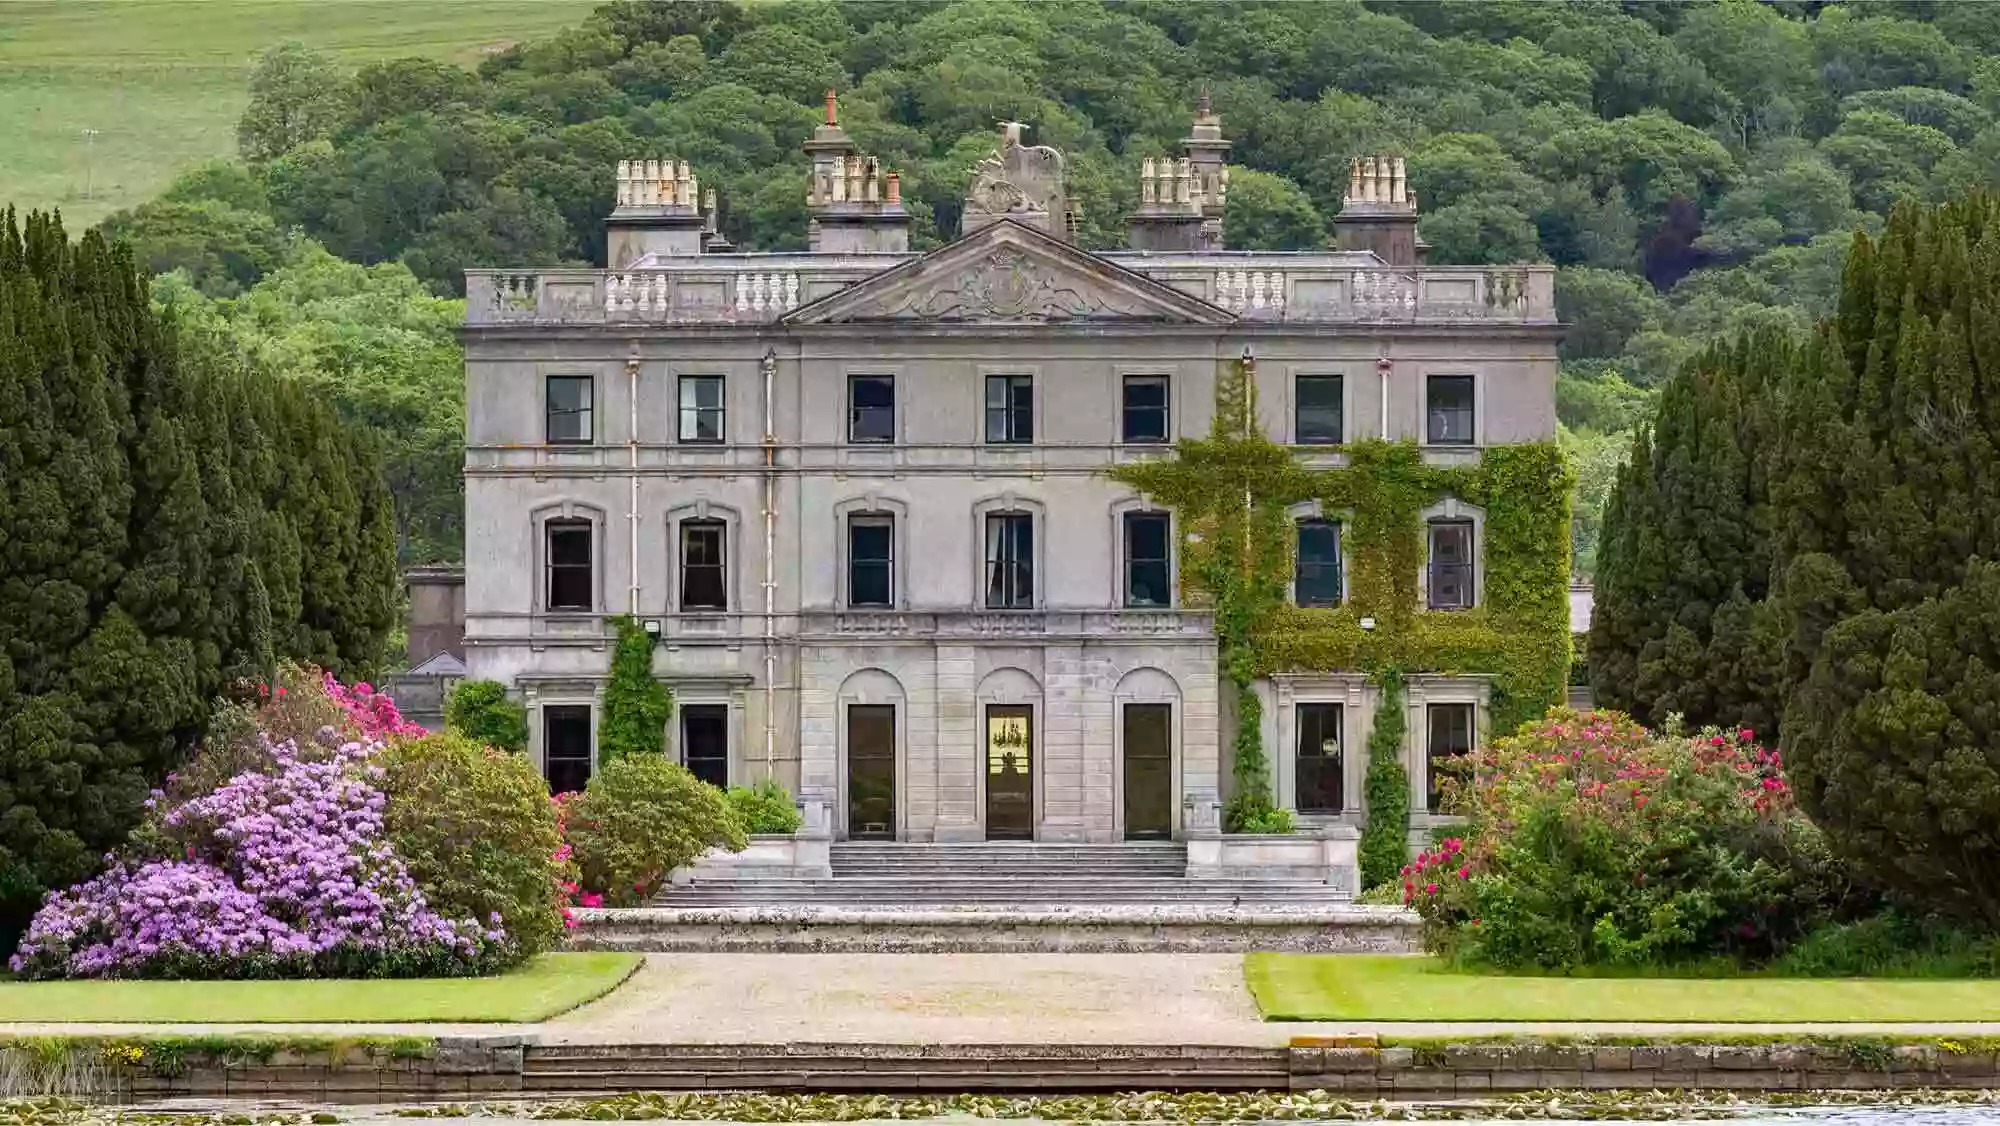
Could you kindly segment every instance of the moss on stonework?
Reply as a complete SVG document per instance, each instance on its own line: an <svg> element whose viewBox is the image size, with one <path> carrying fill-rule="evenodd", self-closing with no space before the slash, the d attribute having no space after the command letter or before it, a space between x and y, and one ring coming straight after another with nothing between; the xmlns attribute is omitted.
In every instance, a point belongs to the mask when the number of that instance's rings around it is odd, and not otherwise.
<svg viewBox="0 0 2000 1126"><path fill-rule="evenodd" d="M1255 679L1286 671L1356 670L1378 680L1386 670L1491 676L1490 721L1494 734L1510 732L1563 699L1571 656L1568 605L1571 470L1554 441L1487 447L1476 465L1428 465L1416 443L1364 439L1333 448L1346 456L1345 466L1312 469L1265 435L1255 421L1254 362L1244 358L1218 379L1214 422L1208 438L1181 440L1171 458L1115 467L1108 474L1176 511L1183 537L1180 572L1185 603L1214 611L1223 678L1244 701ZM1422 581L1427 548L1423 510L1451 497L1484 511L1478 607L1462 611L1424 611ZM1287 600L1295 540L1289 508L1311 500L1341 525L1348 600L1337 608L1298 608ZM1236 830L1269 808L1268 768L1256 733L1237 743L1232 770L1235 791L1225 828Z"/></svg>

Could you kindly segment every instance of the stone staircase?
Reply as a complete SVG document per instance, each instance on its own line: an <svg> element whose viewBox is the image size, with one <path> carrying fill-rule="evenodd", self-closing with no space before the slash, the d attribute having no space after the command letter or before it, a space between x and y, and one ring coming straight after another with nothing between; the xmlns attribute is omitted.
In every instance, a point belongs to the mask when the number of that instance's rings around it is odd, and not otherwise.
<svg viewBox="0 0 2000 1126"><path fill-rule="evenodd" d="M884 910L945 908L1003 910L1132 907L1286 910L1312 909L1347 903L1347 894L1329 885L1301 880L1189 879L1185 846L1175 842L1076 844L1029 842L912 843L897 842L835 842L831 848L831 878L787 878L697 870L689 882L668 888L654 902L662 908L715 908L805 906Z"/></svg>

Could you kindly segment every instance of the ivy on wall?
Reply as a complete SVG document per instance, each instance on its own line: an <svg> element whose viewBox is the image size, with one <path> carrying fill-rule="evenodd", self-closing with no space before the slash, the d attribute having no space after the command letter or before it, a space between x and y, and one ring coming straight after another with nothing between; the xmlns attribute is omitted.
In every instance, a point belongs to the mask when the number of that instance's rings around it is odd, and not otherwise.
<svg viewBox="0 0 2000 1126"><path fill-rule="evenodd" d="M1301 465L1289 449L1270 440L1256 423L1254 361L1246 355L1217 379L1215 417L1208 438L1181 440L1171 458L1115 467L1109 474L1177 512L1182 534L1181 577L1185 601L1214 611L1222 676L1234 687L1238 709L1232 796L1224 821L1230 832L1266 824L1273 804L1251 682L1280 671L1355 669L1379 680L1387 669L1492 675L1491 719L1494 732L1510 731L1562 699L1570 660L1568 602L1571 472L1554 441L1487 448L1477 465L1428 466L1415 443L1365 439L1343 445L1347 465L1321 469ZM1422 510L1450 496L1484 511L1481 596L1474 610L1423 611L1422 576L1427 544ZM1287 599L1295 543L1289 508L1312 499L1341 524L1349 598L1338 608L1298 608Z"/></svg>

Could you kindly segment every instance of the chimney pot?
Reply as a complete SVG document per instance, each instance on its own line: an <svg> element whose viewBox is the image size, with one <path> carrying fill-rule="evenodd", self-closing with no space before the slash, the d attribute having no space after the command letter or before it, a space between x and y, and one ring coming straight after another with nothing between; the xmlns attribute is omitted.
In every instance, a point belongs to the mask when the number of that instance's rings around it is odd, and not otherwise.
<svg viewBox="0 0 2000 1126"><path fill-rule="evenodd" d="M901 201L900 194L900 174L892 171L886 174L885 180L886 188L885 204L900 206Z"/></svg>
<svg viewBox="0 0 2000 1126"><path fill-rule="evenodd" d="M837 95L834 89L829 88L825 94L825 124L829 126L837 126Z"/></svg>

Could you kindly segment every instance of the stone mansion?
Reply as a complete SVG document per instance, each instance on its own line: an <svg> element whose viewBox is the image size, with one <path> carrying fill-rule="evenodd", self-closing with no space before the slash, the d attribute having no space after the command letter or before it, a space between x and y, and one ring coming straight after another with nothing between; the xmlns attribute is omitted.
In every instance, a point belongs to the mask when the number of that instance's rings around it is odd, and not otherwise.
<svg viewBox="0 0 2000 1126"><path fill-rule="evenodd" d="M1229 722L1210 615L1183 604L1175 516L1103 472L1209 432L1218 374L1250 357L1263 429L1310 464L1338 465L1347 440L1414 438L1432 464L1476 463L1490 446L1555 438L1556 322L1551 268L1428 266L1401 158L1356 161L1331 249L1298 252L1234 251L1223 245L1229 141L1204 103L1179 155L1145 160L1127 250L1087 251L1076 244L1061 155L1003 124L996 151L972 172L956 241L914 252L897 176L855 150L830 97L810 152L808 251L740 254L716 230L714 200L685 162L621 162L605 269L468 270L465 645L467 674L506 683L529 707L532 757L557 789L578 788L594 767L596 714L611 655L609 619L631 613L658 637L653 669L677 696L669 748L701 778L739 785L774 776L835 839L1108 841L1213 834L1228 787ZM1285 672L1258 683L1276 801L1311 823L1357 820L1375 690L1356 671ZM1420 674L1407 683L1413 832L1424 828L1429 759L1468 750L1486 731L1487 678ZM1483 513L1449 500L1426 513L1425 605L1442 611L1481 604ZM1339 520L1299 511L1292 595L1303 605L1338 605L1347 587Z"/></svg>

